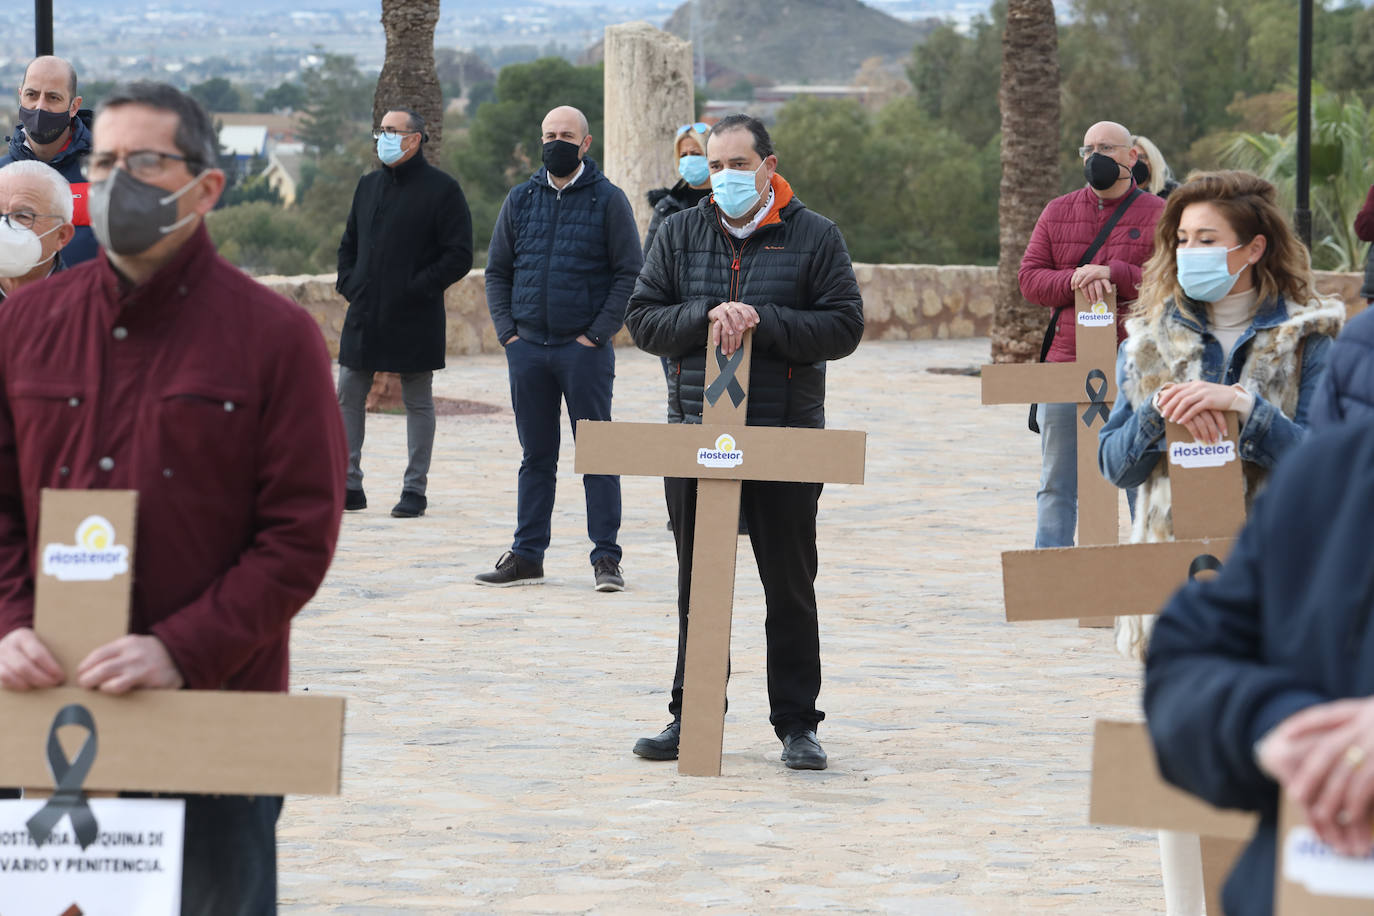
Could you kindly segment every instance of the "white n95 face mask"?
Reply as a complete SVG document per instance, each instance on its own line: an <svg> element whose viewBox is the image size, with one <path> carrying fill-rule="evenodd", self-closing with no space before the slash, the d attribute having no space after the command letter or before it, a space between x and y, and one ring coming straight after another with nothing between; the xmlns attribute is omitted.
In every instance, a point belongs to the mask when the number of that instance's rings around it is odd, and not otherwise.
<svg viewBox="0 0 1374 916"><path fill-rule="evenodd" d="M7 220L0 219L0 277L9 278L19 277L27 274L48 258L43 258L41 239L61 228L61 223L41 235L37 234L31 229L13 225Z"/></svg>

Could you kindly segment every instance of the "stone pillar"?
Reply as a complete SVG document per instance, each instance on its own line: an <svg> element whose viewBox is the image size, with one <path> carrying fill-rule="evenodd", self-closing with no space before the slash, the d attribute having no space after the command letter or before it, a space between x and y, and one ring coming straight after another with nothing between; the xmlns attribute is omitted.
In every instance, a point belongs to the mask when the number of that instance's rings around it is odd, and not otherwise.
<svg viewBox="0 0 1374 916"><path fill-rule="evenodd" d="M694 120L693 64L691 43L658 29L643 21L606 27L604 47L604 127L602 166L608 178L626 193L633 208L641 236L646 232L652 211L645 196L650 189L674 185L679 178L672 146L676 128Z"/></svg>

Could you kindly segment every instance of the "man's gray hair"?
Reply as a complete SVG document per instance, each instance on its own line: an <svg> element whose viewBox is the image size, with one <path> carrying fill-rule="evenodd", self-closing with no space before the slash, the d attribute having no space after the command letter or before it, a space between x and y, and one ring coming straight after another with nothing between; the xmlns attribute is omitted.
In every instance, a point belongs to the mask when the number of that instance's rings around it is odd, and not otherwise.
<svg viewBox="0 0 1374 916"><path fill-rule="evenodd" d="M39 160L19 160L0 167L0 176L11 179L17 178L32 177L45 188L49 208L47 214L60 214L65 224L73 221L74 205L70 184L67 179L51 166Z"/></svg>
<svg viewBox="0 0 1374 916"><path fill-rule="evenodd" d="M102 100L97 110L97 116L107 110L131 104L136 104L174 113L179 119L173 142L186 159L187 168L194 174L218 166L218 139L213 123L204 108L192 97L167 84L149 81L138 81L117 86Z"/></svg>

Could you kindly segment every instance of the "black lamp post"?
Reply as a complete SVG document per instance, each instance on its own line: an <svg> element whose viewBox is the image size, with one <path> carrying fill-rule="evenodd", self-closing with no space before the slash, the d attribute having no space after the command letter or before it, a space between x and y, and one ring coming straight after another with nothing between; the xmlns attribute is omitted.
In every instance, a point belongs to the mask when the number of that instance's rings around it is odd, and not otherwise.
<svg viewBox="0 0 1374 916"><path fill-rule="evenodd" d="M1311 98L1312 62L1313 0L1301 0L1300 9L1298 69L1296 206L1294 214L1294 228L1304 244L1310 248L1312 231L1309 194L1311 161L1311 129L1312 113Z"/></svg>
<svg viewBox="0 0 1374 916"><path fill-rule="evenodd" d="M54 51L52 0L35 0L35 56L53 55Z"/></svg>

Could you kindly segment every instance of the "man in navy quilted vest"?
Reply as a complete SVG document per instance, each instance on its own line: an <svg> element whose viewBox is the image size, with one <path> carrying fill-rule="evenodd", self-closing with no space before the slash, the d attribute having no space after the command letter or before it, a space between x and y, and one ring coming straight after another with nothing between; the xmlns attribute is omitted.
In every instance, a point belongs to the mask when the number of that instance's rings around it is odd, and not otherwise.
<svg viewBox="0 0 1374 916"><path fill-rule="evenodd" d="M637 228L627 196L603 175L588 154L592 141L587 120L578 109L562 105L546 114L541 126L543 167L506 197L493 232L485 275L487 300L497 336L506 351L512 402L522 457L518 475L516 528L511 548L500 557L494 570L475 576L477 584L502 587L542 582L543 558L549 543L560 435L561 406L565 400L574 436L578 419L610 420L615 359L611 340L623 323L626 305L643 261ZM599 591L622 591L621 550L617 540L621 517L620 478L609 475L583 475L595 589Z"/></svg>

